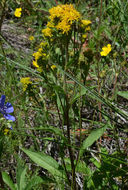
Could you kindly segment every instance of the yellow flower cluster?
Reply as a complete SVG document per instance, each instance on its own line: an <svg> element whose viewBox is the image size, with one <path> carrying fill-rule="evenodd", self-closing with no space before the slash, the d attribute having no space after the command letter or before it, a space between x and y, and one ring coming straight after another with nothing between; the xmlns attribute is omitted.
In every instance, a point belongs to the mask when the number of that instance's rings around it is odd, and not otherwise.
<svg viewBox="0 0 128 190"><path fill-rule="evenodd" d="M40 57L42 57L42 59L46 59L47 57L46 52L45 54L44 49L47 44L46 42L41 42L39 48L37 52L33 53L34 58L33 63L33 64L37 69L39 72L42 72L42 68L37 64L39 63L37 63Z"/></svg>
<svg viewBox="0 0 128 190"><path fill-rule="evenodd" d="M27 91L26 90L29 84L32 84L31 80L30 82L30 77L24 77L26 78L21 78L20 82L22 83L23 87L23 91Z"/></svg>
<svg viewBox="0 0 128 190"><path fill-rule="evenodd" d="M64 5L59 5L50 9L49 11L50 15L50 20L47 25L47 28L43 30L42 31L44 35L44 36L48 36L51 37L52 35L52 28L54 28L60 31L64 34L65 32L67 35L70 30L72 25L75 21L79 21L79 20L81 16L79 12L74 8L72 4L66 4Z"/></svg>
<svg viewBox="0 0 128 190"><path fill-rule="evenodd" d="M83 30L84 28L84 32L86 32L90 30L91 28L90 29L90 24L93 23L89 20L81 20L81 25L80 25ZM87 35L85 34L84 33L82 37L84 38L82 39L86 38Z"/></svg>
<svg viewBox="0 0 128 190"><path fill-rule="evenodd" d="M31 41L33 41L35 39L34 36L30 36L29 39Z"/></svg>
<svg viewBox="0 0 128 190"><path fill-rule="evenodd" d="M111 49L112 51L111 44L107 44L109 45L103 47L101 53L100 51L101 56L106 56L110 53Z"/></svg>
<svg viewBox="0 0 128 190"><path fill-rule="evenodd" d="M81 20L81 26L83 27L87 26L91 24L91 21L89 20Z"/></svg>
<svg viewBox="0 0 128 190"><path fill-rule="evenodd" d="M52 70L56 69L56 65L52 65L51 68Z"/></svg>
<svg viewBox="0 0 128 190"><path fill-rule="evenodd" d="M51 28L48 27L44 29L43 28L42 33L45 35L43 36L50 37L52 36L52 32Z"/></svg>
<svg viewBox="0 0 128 190"><path fill-rule="evenodd" d="M22 8L17 8L14 13L15 16L17 17L21 17L21 14Z"/></svg>
<svg viewBox="0 0 128 190"><path fill-rule="evenodd" d="M4 135L7 135L9 133L9 129L4 129Z"/></svg>

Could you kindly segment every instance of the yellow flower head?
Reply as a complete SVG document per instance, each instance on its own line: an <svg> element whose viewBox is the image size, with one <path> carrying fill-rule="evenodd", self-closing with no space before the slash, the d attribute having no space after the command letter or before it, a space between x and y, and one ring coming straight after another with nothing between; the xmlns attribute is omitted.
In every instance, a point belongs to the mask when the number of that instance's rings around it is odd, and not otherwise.
<svg viewBox="0 0 128 190"><path fill-rule="evenodd" d="M35 40L34 39L34 36L30 36L29 39L31 41Z"/></svg>
<svg viewBox="0 0 128 190"><path fill-rule="evenodd" d="M92 30L91 29L89 25L85 30L88 31Z"/></svg>
<svg viewBox="0 0 128 190"><path fill-rule="evenodd" d="M37 71L42 72L42 68L38 65L37 61L33 61L33 65L37 68Z"/></svg>
<svg viewBox="0 0 128 190"><path fill-rule="evenodd" d="M53 71L56 67L56 65L52 65L51 68Z"/></svg>
<svg viewBox="0 0 128 190"><path fill-rule="evenodd" d="M39 64L38 66L37 61L33 61L33 66L36 66L34 67L39 68Z"/></svg>
<svg viewBox="0 0 128 190"><path fill-rule="evenodd" d="M83 39L87 38L87 34L83 34L82 37Z"/></svg>
<svg viewBox="0 0 128 190"><path fill-rule="evenodd" d="M32 84L31 80L30 82L30 77L24 77L26 78L21 78L20 82L22 83L23 87L23 91L27 91L26 90L29 84Z"/></svg>
<svg viewBox="0 0 128 190"><path fill-rule="evenodd" d="M43 41L40 43L40 47L45 47L47 44L47 42Z"/></svg>
<svg viewBox="0 0 128 190"><path fill-rule="evenodd" d="M44 29L43 28L42 32L44 36L48 37L52 37L52 32L51 28L48 27Z"/></svg>
<svg viewBox="0 0 128 190"><path fill-rule="evenodd" d="M81 26L84 27L85 27L91 24L92 22L89 20L81 20Z"/></svg>
<svg viewBox="0 0 128 190"><path fill-rule="evenodd" d="M42 53L42 50L44 49L40 48L38 50L39 53Z"/></svg>
<svg viewBox="0 0 128 190"><path fill-rule="evenodd" d="M111 44L107 44L109 45L103 47L101 53L100 51L101 56L107 56L110 52L112 48L111 49Z"/></svg>
<svg viewBox="0 0 128 190"><path fill-rule="evenodd" d="M50 20L47 25L48 28L56 28L57 30L61 30L63 34L64 33L68 33L71 28L71 24L72 25L74 21L78 21L79 20L81 15L80 14L73 6L72 4L67 4L63 5L59 5L50 9L49 11L50 15Z"/></svg>
<svg viewBox="0 0 128 190"><path fill-rule="evenodd" d="M34 56L36 61L40 58L42 54L40 54L42 53L38 51L34 53L33 52L33 56Z"/></svg>
<svg viewBox="0 0 128 190"><path fill-rule="evenodd" d="M21 14L22 8L17 8L14 13L15 16L17 17L21 17Z"/></svg>
<svg viewBox="0 0 128 190"><path fill-rule="evenodd" d="M4 129L4 135L7 135L9 131L9 129Z"/></svg>
<svg viewBox="0 0 128 190"><path fill-rule="evenodd" d="M58 23L57 27L56 25L57 30L62 30L63 35L64 33L68 33L71 28L71 25L69 24L64 21L59 23Z"/></svg>

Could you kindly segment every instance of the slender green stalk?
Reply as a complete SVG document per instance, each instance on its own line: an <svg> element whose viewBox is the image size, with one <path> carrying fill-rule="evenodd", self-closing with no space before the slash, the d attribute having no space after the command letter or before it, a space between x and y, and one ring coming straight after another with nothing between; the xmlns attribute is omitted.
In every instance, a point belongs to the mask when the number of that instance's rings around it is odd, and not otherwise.
<svg viewBox="0 0 128 190"><path fill-rule="evenodd" d="M64 85L65 97L66 95L65 100L64 115L64 120L67 127L67 131L68 143L68 149L70 158L72 171L72 175L71 190L76 190L76 178L75 171L74 156L73 151L71 145L71 141L70 128L69 113L69 109L70 109L68 97L67 90L67 85L66 78L67 76L64 72ZM66 73L68 61L69 60L68 49L68 41L66 42L65 51L66 55L65 62L64 70Z"/></svg>

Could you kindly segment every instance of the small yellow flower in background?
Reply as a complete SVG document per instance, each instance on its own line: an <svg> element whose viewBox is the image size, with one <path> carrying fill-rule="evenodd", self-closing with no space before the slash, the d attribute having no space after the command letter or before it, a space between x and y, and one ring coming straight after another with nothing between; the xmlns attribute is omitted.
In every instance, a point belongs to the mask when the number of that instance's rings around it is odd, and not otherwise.
<svg viewBox="0 0 128 190"><path fill-rule="evenodd" d="M42 32L44 35L44 36L48 37L52 37L52 32L51 28L47 27L48 28L43 29Z"/></svg>
<svg viewBox="0 0 128 190"><path fill-rule="evenodd" d="M9 131L9 129L4 129L4 135L7 135Z"/></svg>
<svg viewBox="0 0 128 190"><path fill-rule="evenodd" d="M107 44L109 45L103 47L101 53L100 51L101 56L106 56L110 53L111 49L112 51L111 44Z"/></svg>
<svg viewBox="0 0 128 190"><path fill-rule="evenodd" d="M44 41L43 40L40 44L40 47L46 47L44 46L48 45L48 43Z"/></svg>
<svg viewBox="0 0 128 190"><path fill-rule="evenodd" d="M23 87L23 91L27 91L26 90L29 84L32 84L31 80L30 82L30 77L24 77L26 78L21 78L20 82L22 83Z"/></svg>
<svg viewBox="0 0 128 190"><path fill-rule="evenodd" d="M42 68L37 64L37 61L33 61L33 65L37 68L37 71L42 72Z"/></svg>
<svg viewBox="0 0 128 190"><path fill-rule="evenodd" d="M56 65L52 65L51 68L53 71L56 67Z"/></svg>
<svg viewBox="0 0 128 190"><path fill-rule="evenodd" d="M81 26L83 27L87 26L92 23L90 20L81 20L81 24L82 22Z"/></svg>
<svg viewBox="0 0 128 190"><path fill-rule="evenodd" d="M17 17L21 17L21 14L22 8L17 8L14 13L15 16Z"/></svg>
<svg viewBox="0 0 128 190"><path fill-rule="evenodd" d="M33 53L33 55L35 58L35 60L38 60L41 56L42 54L41 53L37 51L38 52Z"/></svg>
<svg viewBox="0 0 128 190"><path fill-rule="evenodd" d="M33 41L35 39L34 36L30 36L29 39L31 41Z"/></svg>
<svg viewBox="0 0 128 190"><path fill-rule="evenodd" d="M82 37L82 42L85 42L86 37L87 39L87 34L83 34Z"/></svg>
<svg viewBox="0 0 128 190"><path fill-rule="evenodd" d="M46 53L42 53L42 56L46 57L47 56Z"/></svg>
<svg viewBox="0 0 128 190"><path fill-rule="evenodd" d="M33 65L37 68L39 68L39 64L38 66L37 61L33 61Z"/></svg>
<svg viewBox="0 0 128 190"><path fill-rule="evenodd" d="M89 25L85 30L88 31L92 30L91 29Z"/></svg>
<svg viewBox="0 0 128 190"><path fill-rule="evenodd" d="M39 47L38 52L41 53L43 49L41 47L40 49Z"/></svg>
<svg viewBox="0 0 128 190"><path fill-rule="evenodd" d="M83 34L82 37L83 39L87 38L87 34Z"/></svg>

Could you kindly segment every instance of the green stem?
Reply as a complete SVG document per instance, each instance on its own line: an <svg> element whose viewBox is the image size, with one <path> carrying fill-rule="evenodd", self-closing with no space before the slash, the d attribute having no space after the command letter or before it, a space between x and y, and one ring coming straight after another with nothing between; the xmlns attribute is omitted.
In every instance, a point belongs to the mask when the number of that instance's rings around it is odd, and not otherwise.
<svg viewBox="0 0 128 190"><path fill-rule="evenodd" d="M75 190L76 188L76 178L75 171L74 156L73 151L71 145L71 140L70 129L69 114L69 110L70 108L68 99L67 88L66 78L66 74L64 72L64 89L66 98L65 99L65 104L64 115L64 119L66 122L67 129L68 145L69 154L71 163L72 173L72 177L71 190ZM66 43L65 50L66 56L65 61L65 65L64 70L66 73L67 69L67 65L69 60L68 49L68 40Z"/></svg>

